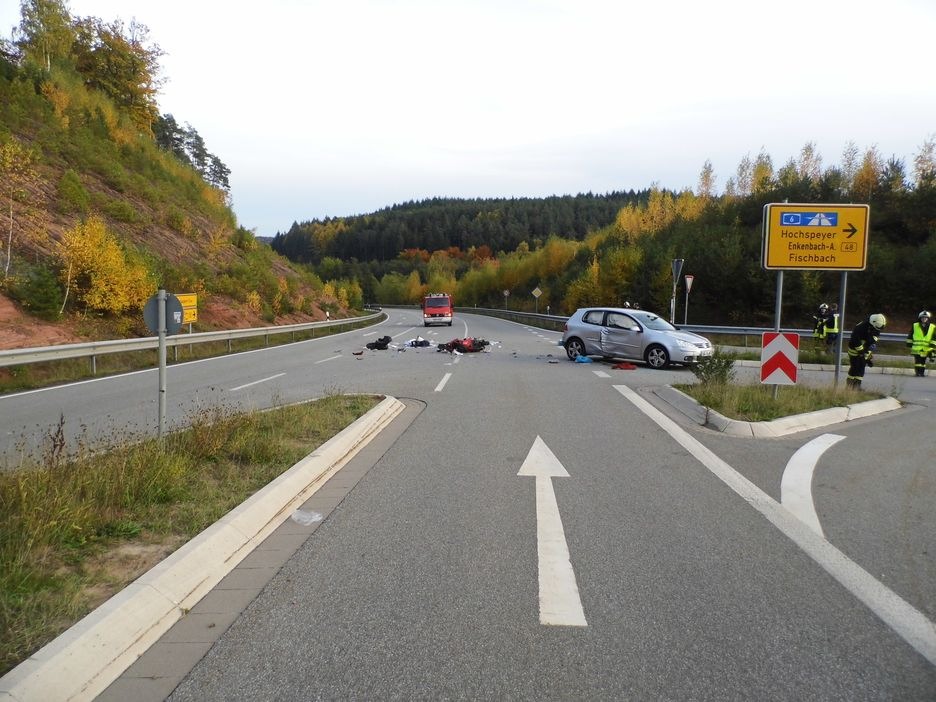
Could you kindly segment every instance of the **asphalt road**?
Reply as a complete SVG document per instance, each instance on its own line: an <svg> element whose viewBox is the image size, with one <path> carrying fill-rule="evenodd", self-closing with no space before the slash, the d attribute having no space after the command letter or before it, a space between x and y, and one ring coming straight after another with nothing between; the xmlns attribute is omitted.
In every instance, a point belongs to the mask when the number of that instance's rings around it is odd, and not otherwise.
<svg viewBox="0 0 936 702"><path fill-rule="evenodd" d="M865 384L892 387L909 407L888 414L769 441L726 437L688 423L651 392L654 386L692 379L689 370L612 370L608 364L574 364L565 359L555 334L481 316L459 315L453 328L422 329L414 311L391 311L391 319L374 329L169 369L169 397L173 423L200 404L262 407L336 391L381 393L421 401L426 407L179 685L171 700L610 699L933 700L936 696L936 651L930 647L936 619L936 516L936 460L929 437L936 379L869 377ZM60 415L80 417L94 432L146 426L156 408L154 372L1 399L5 430L12 415L21 420L28 441ZM799 448L827 432L845 437L821 455L813 481L813 496L825 539L818 538L777 507L784 468ZM422 334L436 343L469 334L493 341L490 353L453 356L430 349L351 352L384 333L401 343ZM550 612L578 604L584 620L572 625L550 623ZM554 458L568 477L517 475Z"/></svg>

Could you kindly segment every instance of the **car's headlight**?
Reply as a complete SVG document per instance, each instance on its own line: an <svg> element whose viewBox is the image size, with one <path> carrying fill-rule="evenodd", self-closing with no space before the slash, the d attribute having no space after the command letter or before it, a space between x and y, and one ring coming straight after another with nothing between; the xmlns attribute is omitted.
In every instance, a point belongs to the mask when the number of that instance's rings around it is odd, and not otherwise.
<svg viewBox="0 0 936 702"><path fill-rule="evenodd" d="M680 339L678 339L677 342L678 345L681 350L687 352L691 351L695 351L696 349L695 345L690 342Z"/></svg>

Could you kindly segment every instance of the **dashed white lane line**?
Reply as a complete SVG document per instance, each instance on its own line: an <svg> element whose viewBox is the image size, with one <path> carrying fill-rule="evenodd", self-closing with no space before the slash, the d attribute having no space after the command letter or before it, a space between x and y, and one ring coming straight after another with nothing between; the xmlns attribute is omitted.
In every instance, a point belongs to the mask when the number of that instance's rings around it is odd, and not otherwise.
<svg viewBox="0 0 936 702"><path fill-rule="evenodd" d="M610 378L611 376L607 373L603 371L597 370L592 372L598 377L603 378Z"/></svg>
<svg viewBox="0 0 936 702"><path fill-rule="evenodd" d="M441 392L444 387L452 375L452 373L446 373L441 380L434 390L436 392Z"/></svg>
<svg viewBox="0 0 936 702"><path fill-rule="evenodd" d="M337 355L316 361L312 364L316 365L330 361L340 358L342 358L341 354Z"/></svg>
<svg viewBox="0 0 936 702"><path fill-rule="evenodd" d="M826 450L845 438L843 435L825 434L812 440L797 450L789 460L784 470L781 481L781 505L809 527L820 537L825 538L815 507L812 492L812 480L816 464Z"/></svg>
<svg viewBox="0 0 936 702"><path fill-rule="evenodd" d="M275 375L248 383L229 389L230 393L236 391L275 379L287 374L283 372Z"/></svg>
<svg viewBox="0 0 936 702"><path fill-rule="evenodd" d="M630 388L622 385L612 386L666 432L709 470L795 543L819 565L932 664L936 666L936 624L872 576L823 538L819 537L778 503Z"/></svg>

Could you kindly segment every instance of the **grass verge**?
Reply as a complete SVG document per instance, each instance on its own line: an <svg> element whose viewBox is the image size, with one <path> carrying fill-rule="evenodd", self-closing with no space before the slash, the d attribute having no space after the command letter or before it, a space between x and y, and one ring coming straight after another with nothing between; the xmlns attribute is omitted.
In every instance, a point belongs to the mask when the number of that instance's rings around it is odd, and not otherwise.
<svg viewBox="0 0 936 702"><path fill-rule="evenodd" d="M775 398L773 385L740 385L718 382L704 383L679 385L673 386L693 398L702 405L728 418L744 421L769 421L780 418L833 407L842 407L856 403L883 397L881 393L845 388L819 388L796 385L779 387Z"/></svg>
<svg viewBox="0 0 936 702"><path fill-rule="evenodd" d="M43 461L0 475L0 675L8 671L158 562L375 406L380 397L336 394L308 403L241 415L220 409L193 419L191 428L160 440L149 440L100 454L67 459L53 448L45 451Z"/></svg>
<svg viewBox="0 0 936 702"><path fill-rule="evenodd" d="M833 407L840 407L882 397L880 393L843 387L834 388L797 385L784 386L764 385L741 385L736 382L734 362L738 354L726 352L721 346L716 346L713 355L702 359L690 368L699 382L695 384L682 384L673 386L694 399L705 407L731 419L746 421L767 421Z"/></svg>

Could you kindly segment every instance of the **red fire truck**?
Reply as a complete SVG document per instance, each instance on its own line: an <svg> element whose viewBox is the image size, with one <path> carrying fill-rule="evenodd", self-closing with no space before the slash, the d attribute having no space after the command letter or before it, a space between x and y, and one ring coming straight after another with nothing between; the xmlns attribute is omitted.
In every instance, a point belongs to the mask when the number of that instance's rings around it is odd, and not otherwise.
<svg viewBox="0 0 936 702"><path fill-rule="evenodd" d="M452 297L447 293L430 293L425 296L423 300L422 307L424 326L429 326L435 324L444 324L450 326L452 325L454 311Z"/></svg>

